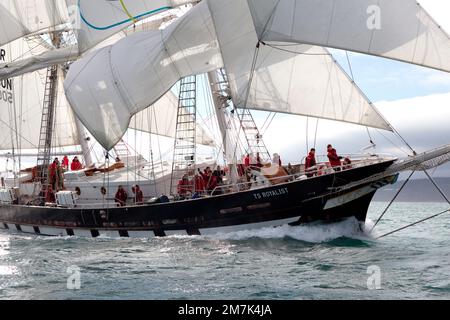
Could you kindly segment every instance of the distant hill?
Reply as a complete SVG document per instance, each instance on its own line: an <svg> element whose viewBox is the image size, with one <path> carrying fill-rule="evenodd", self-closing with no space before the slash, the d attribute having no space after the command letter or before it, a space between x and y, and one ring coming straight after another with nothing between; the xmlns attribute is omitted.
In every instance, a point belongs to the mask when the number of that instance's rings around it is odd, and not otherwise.
<svg viewBox="0 0 450 320"><path fill-rule="evenodd" d="M428 179L418 179L416 180L410 180L398 197L396 201L403 202L446 202ZM404 181L398 181L395 185L391 185L379 190L376 194L374 201L390 201L402 185ZM434 178L436 182L448 197L450 198L450 178Z"/></svg>

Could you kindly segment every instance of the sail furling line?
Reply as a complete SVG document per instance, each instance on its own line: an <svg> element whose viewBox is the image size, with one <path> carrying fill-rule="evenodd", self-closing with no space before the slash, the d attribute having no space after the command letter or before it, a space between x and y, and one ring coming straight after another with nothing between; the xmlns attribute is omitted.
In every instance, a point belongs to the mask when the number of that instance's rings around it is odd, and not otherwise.
<svg viewBox="0 0 450 320"><path fill-rule="evenodd" d="M345 52L348 65L351 78L353 83L356 84L352 66L350 60L349 54L347 50ZM370 127L366 126L366 130L369 138L370 146L366 148L374 147L373 148L377 147L373 140L369 130L369 128Z"/></svg>

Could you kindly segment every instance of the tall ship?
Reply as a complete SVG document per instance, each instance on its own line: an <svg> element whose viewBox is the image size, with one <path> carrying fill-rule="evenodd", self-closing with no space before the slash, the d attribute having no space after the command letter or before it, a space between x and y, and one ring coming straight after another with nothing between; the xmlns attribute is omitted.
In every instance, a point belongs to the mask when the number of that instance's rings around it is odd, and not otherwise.
<svg viewBox="0 0 450 320"><path fill-rule="evenodd" d="M0 0L0 125L1 131L0 148L9 165L1 178L0 201L0 228L46 236L162 237L172 235L204 235L289 224L293 226L315 222L330 223L353 217L364 225L369 206L378 189L397 182L399 173L431 170L450 161L450 144L419 154L383 116L335 59L330 48L371 55L450 72L450 37L415 0L382 1L244 0L140 0L98 1L76 0L38 1ZM326 157L315 155L315 149L297 163L283 164L278 155L270 153L264 141L264 134L254 117L254 111L268 112L267 124L279 113L343 122L389 132L402 140L411 153L405 158L378 154L370 148L364 154L338 155L330 144ZM174 141L169 156L161 151L160 139ZM205 147L214 152L204 155Z"/></svg>

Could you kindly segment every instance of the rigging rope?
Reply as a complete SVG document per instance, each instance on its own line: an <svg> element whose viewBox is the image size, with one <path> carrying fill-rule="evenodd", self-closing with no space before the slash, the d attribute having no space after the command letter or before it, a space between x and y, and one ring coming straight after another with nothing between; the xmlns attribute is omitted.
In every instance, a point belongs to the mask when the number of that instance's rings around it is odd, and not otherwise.
<svg viewBox="0 0 450 320"><path fill-rule="evenodd" d="M124 2L124 0L119 0L121 5L124 10L124 11L129 18L131 22L132 20L135 23L139 21L130 13L130 12L126 6Z"/></svg>
<svg viewBox="0 0 450 320"><path fill-rule="evenodd" d="M376 239L380 239L388 236L398 232L414 226L424 222L435 218L450 212L450 209L448 209L444 211L432 216L426 218L413 223L403 227L390 232L376 238Z"/></svg>
<svg viewBox="0 0 450 320"><path fill-rule="evenodd" d="M309 117L307 117L306 120L306 154L310 153L309 152Z"/></svg>
<svg viewBox="0 0 450 320"><path fill-rule="evenodd" d="M350 73L350 74L353 84L356 84L354 75L352 66L350 61L350 57L349 56L348 51L345 51L347 61ZM370 128L366 126L366 130L368 135L370 144L373 146L375 146L375 144L370 133L369 129Z"/></svg>
<svg viewBox="0 0 450 320"><path fill-rule="evenodd" d="M386 208L377 220L371 230L371 232L372 232L384 216L397 198L400 194L401 192L407 184L415 172L416 171L412 171L412 172L407 179L402 185L395 195Z"/></svg>
<svg viewBox="0 0 450 320"><path fill-rule="evenodd" d="M259 40L256 46L253 57L249 80L247 87L246 95L243 106L244 110L248 108L247 104L249 99L251 87L252 85L253 79L255 72L261 43ZM242 112L242 116L238 116L238 118L241 124L238 132L237 134L238 138L243 130L242 125L242 124L245 113L246 112ZM237 142L233 153L233 157L236 158L237 156L238 142Z"/></svg>
<svg viewBox="0 0 450 320"><path fill-rule="evenodd" d="M433 219L442 215L450 212L450 209L446 210L434 215L418 221L403 227L390 232L376 238L379 239L391 235L398 232L414 226L426 221ZM431 182L438 191L447 202L450 206L450 200L436 183L426 170L425 169L423 170ZM413 172L408 179L409 180L414 172ZM405 184L406 186L406 182L401 188L402 190Z"/></svg>
<svg viewBox="0 0 450 320"><path fill-rule="evenodd" d="M267 131L275 118L277 115L277 113L273 113L271 120L266 124L268 125L263 126L261 131L261 135L264 136Z"/></svg>
<svg viewBox="0 0 450 320"><path fill-rule="evenodd" d="M314 56L331 56L331 54L327 53L313 53L301 52L282 48L281 49L282 45L274 45L263 42L260 42L264 45L277 50L293 54L297 55ZM297 44L296 46L298 46Z"/></svg>
<svg viewBox="0 0 450 320"><path fill-rule="evenodd" d="M412 147L400 133L395 128L391 126L391 129L392 127L394 133L401 139L408 148L412 151L414 156L418 154L417 153Z"/></svg>
<svg viewBox="0 0 450 320"><path fill-rule="evenodd" d="M317 146L317 141L318 131L320 119L318 118L317 117L316 126L315 132L314 143L314 148L318 147Z"/></svg>

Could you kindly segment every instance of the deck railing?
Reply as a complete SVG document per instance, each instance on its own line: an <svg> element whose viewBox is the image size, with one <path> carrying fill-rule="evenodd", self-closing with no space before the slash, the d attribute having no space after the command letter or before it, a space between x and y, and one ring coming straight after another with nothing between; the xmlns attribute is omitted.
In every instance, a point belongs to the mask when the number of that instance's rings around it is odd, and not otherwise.
<svg viewBox="0 0 450 320"><path fill-rule="evenodd" d="M319 156L315 159L327 159L327 161L319 162L314 166L305 171L304 162L306 157L302 159L302 164L292 167L293 173L291 172L287 175L268 178L256 170L252 170L252 175L262 176L266 177L261 181L250 181L240 182L235 184L218 186L211 192L212 195L233 193L236 192L248 190L253 190L297 180L305 180L321 176L333 174L337 172L350 170L380 163L395 159L395 157L388 155L369 155L354 154L342 156L344 158L348 158L351 160L351 164L344 165L333 167L329 164L327 156Z"/></svg>

